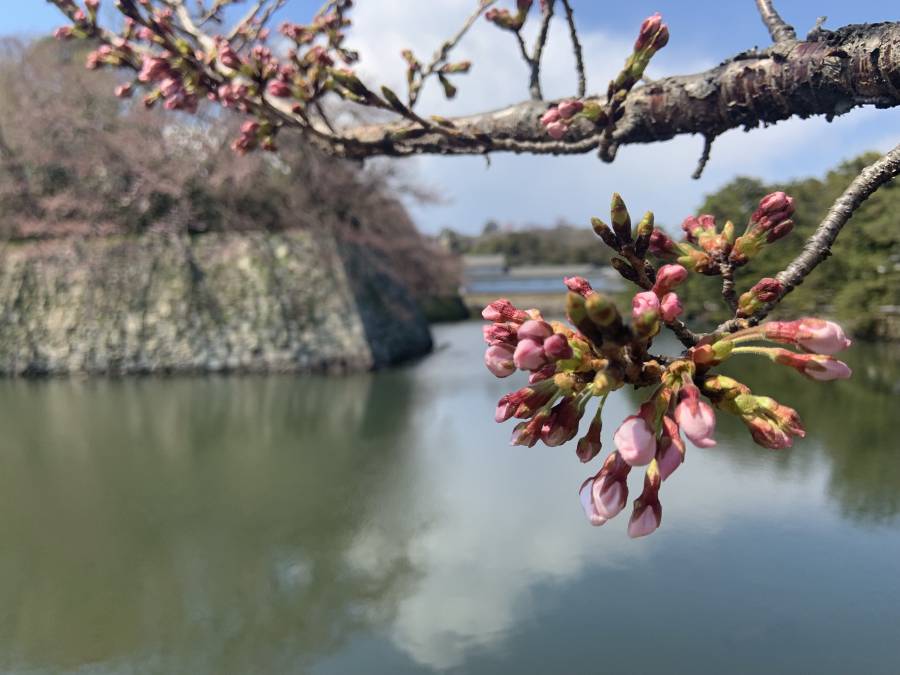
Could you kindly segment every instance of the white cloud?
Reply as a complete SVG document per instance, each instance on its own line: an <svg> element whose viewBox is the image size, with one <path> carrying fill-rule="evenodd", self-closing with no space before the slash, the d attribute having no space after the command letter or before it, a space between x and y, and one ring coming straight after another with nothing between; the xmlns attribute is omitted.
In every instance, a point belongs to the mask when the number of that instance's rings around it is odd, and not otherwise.
<svg viewBox="0 0 900 675"><path fill-rule="evenodd" d="M699 137L682 137L661 144L623 147L613 165L602 164L593 154L574 157L494 155L489 165L482 157L429 157L403 160L412 176L446 196L446 204L411 207L422 229L433 232L444 226L476 232L488 218L506 222L550 224L561 218L585 225L591 215L602 215L612 191L619 191L635 211L654 210L660 223L676 224L699 205L704 194L714 191L737 175L757 175L772 181L822 173L834 163L868 149L885 147L892 130L900 138L900 115L895 111L861 110L828 124L824 119L793 120L765 129L728 132L716 141L711 160L701 181L691 179L703 143ZM360 3L356 11L352 42L364 54L363 74L405 92L404 65L399 52L408 46L424 60L459 26L473 5L470 0L437 0L430 2ZM483 21L478 21L454 53L454 58L473 60L472 73L456 78L460 90L456 101L445 101L436 82L426 84L419 112L456 115L498 108L526 97L527 72L511 37ZM590 91L601 91L620 66L630 47L630 40L594 29L582 33ZM575 90L573 59L564 22L556 20L547 47L543 81L547 97L565 96ZM647 73L653 77L703 70L714 63L700 52L695 60L676 62L663 50ZM877 115L878 128L871 124Z"/></svg>

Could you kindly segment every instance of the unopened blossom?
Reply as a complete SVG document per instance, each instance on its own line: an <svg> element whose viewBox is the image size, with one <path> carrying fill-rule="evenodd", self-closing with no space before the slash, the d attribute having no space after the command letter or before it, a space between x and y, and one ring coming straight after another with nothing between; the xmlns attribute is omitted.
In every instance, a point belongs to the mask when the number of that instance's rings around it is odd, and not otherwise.
<svg viewBox="0 0 900 675"><path fill-rule="evenodd" d="M661 298L673 290L686 280L688 273L685 267L679 264L666 264L659 268L656 275L656 280L652 290L657 296Z"/></svg>
<svg viewBox="0 0 900 675"><path fill-rule="evenodd" d="M497 344L503 344L510 345L514 348L518 340L518 327L515 323L502 322L485 325L482 328L483 335L485 342L492 345Z"/></svg>
<svg viewBox="0 0 900 675"><path fill-rule="evenodd" d="M579 439L576 450L576 454L581 462L585 463L589 462L598 455L602 448L601 438L602 422L598 414L592 421L585 436Z"/></svg>
<svg viewBox="0 0 900 675"><path fill-rule="evenodd" d="M594 291L590 283L582 277L576 276L571 277L565 277L563 281L565 285L569 290L586 298L590 296Z"/></svg>
<svg viewBox="0 0 900 675"><path fill-rule="evenodd" d="M565 100L558 104L557 109L559 116L563 119L569 119L583 110L584 104L579 100Z"/></svg>
<svg viewBox="0 0 900 675"><path fill-rule="evenodd" d="M667 44L669 37L668 27L662 21L661 15L657 12L644 20L641 25L639 30L639 34L634 44L634 51L638 52L646 50L652 53L659 50Z"/></svg>
<svg viewBox="0 0 900 675"><path fill-rule="evenodd" d="M625 462L632 466L639 466L648 464L653 458L656 452L656 440L654 431L643 417L639 415L631 415L625 419L615 432L613 441L617 450Z"/></svg>
<svg viewBox="0 0 900 675"><path fill-rule="evenodd" d="M557 107L552 107L545 112L540 119L541 125L547 126L552 123L558 122L561 118L560 112Z"/></svg>
<svg viewBox="0 0 900 675"><path fill-rule="evenodd" d="M501 298L487 305L482 312L482 316L485 320L492 321L509 321L517 323L522 323L530 318L527 313L518 309L507 299Z"/></svg>
<svg viewBox="0 0 900 675"><path fill-rule="evenodd" d="M773 349L769 351L776 363L789 366L804 375L814 380L827 381L838 379L848 379L852 374L852 370L843 362L829 355L808 353L800 354L784 349Z"/></svg>
<svg viewBox="0 0 900 675"><path fill-rule="evenodd" d="M793 321L775 321L764 324L766 339L783 343L794 344L809 352L831 355L843 350L852 344L840 326L833 322L815 318L806 317Z"/></svg>
<svg viewBox="0 0 900 675"><path fill-rule="evenodd" d="M580 409L571 397L566 397L555 406L541 428L541 440L547 445L551 447L562 445L572 439L577 433L580 420L583 414L583 409Z"/></svg>
<svg viewBox="0 0 900 675"><path fill-rule="evenodd" d="M549 136L555 140L560 140L566 135L567 127L562 121L557 121L546 125L546 130Z"/></svg>
<svg viewBox="0 0 900 675"><path fill-rule="evenodd" d="M552 361L562 360L572 358L573 351L566 337L561 334L555 334L545 340L543 346L546 357Z"/></svg>
<svg viewBox="0 0 900 675"><path fill-rule="evenodd" d="M746 292L741 295L738 301L737 315L740 317L747 317L751 316L758 311L766 304L779 298L783 290L783 284L775 278L767 277L762 279L758 282Z"/></svg>
<svg viewBox="0 0 900 675"><path fill-rule="evenodd" d="M291 96L291 89L289 83L276 79L268 82L266 89L269 94L275 97L284 98Z"/></svg>
<svg viewBox="0 0 900 675"><path fill-rule="evenodd" d="M632 538L637 538L649 535L661 526L662 508L658 496L661 480L658 464L654 461L648 468L645 476L643 493L634 501L633 512L628 525L628 535Z"/></svg>
<svg viewBox="0 0 900 675"><path fill-rule="evenodd" d="M541 343L531 339L520 340L515 349L514 356L515 366L520 369L533 371L541 368L548 362Z"/></svg>
<svg viewBox="0 0 900 675"><path fill-rule="evenodd" d="M683 311L683 306L679 298L676 293L671 292L660 298L660 315L665 322L670 322L675 320Z"/></svg>
<svg viewBox="0 0 900 675"><path fill-rule="evenodd" d="M553 334L553 329L546 321L530 319L524 322L518 327L517 334L518 341L528 339L541 343Z"/></svg>
<svg viewBox="0 0 900 675"><path fill-rule="evenodd" d="M661 480L665 481L685 460L686 448L681 436L679 427L675 420L667 415L662 419L662 433L658 442L657 458Z"/></svg>
<svg viewBox="0 0 900 675"><path fill-rule="evenodd" d="M506 377L512 374L516 369L513 349L506 345L492 345L487 348L484 358L485 364L492 374L500 378Z"/></svg>
<svg viewBox="0 0 900 675"><path fill-rule="evenodd" d="M701 400L699 388L692 384L687 384L679 390L679 401L675 409L674 418L681 429L696 447L711 447L717 445L714 439L715 425L716 421L714 412L708 404Z"/></svg>

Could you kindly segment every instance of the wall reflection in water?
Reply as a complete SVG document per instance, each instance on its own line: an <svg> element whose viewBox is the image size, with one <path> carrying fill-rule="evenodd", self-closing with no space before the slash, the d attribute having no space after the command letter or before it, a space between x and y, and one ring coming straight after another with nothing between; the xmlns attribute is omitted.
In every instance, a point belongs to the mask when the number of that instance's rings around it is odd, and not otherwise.
<svg viewBox="0 0 900 675"><path fill-rule="evenodd" d="M0 382L0 613L0 671L213 673L242 672L394 673L452 669L469 672L550 672L558 669L621 672L672 672L677 662L694 672L889 671L890 634L900 621L900 590L887 584L900 551L900 465L891 425L896 412L898 359L886 350L860 346L849 355L858 376L852 381L823 386L746 360L736 365L751 386L799 408L811 435L790 452L774 453L754 446L742 426L723 420L719 448L688 451L687 462L663 488L664 527L650 539L628 541L621 521L593 530L583 520L576 488L597 467L581 467L572 447L523 449L507 446L510 425L493 424L493 404L514 382L493 380L480 365L480 329L473 323L439 328L439 353L405 370L344 378L254 378L99 381ZM627 395L610 398L604 442L636 402ZM830 649L815 649L827 633Z"/></svg>

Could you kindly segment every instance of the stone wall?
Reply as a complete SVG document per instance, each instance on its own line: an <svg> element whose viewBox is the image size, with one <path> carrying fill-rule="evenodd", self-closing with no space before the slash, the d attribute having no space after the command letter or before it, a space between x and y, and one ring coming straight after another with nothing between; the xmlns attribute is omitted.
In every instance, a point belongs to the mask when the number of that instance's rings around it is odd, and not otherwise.
<svg viewBox="0 0 900 675"><path fill-rule="evenodd" d="M389 365L427 353L432 345L427 323L406 288L376 269L365 249L344 245L302 230L283 233L223 233L198 236L158 235L7 244L0 254L0 374L23 375L83 373L292 372L364 370Z"/></svg>

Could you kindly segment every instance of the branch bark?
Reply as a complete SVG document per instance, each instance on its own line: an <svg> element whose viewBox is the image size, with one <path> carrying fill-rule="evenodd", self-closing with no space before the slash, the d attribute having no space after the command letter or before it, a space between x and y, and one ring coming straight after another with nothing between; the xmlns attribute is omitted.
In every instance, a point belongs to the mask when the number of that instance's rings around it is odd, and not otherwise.
<svg viewBox="0 0 900 675"><path fill-rule="evenodd" d="M691 75L667 77L636 88L628 95L623 116L617 123L612 141L617 145L662 141L684 134L718 135L729 129L743 127L747 129L797 116L826 115L829 119L865 104L888 108L900 105L900 23L849 25L833 32L821 31L811 41L778 43L765 50L744 52L707 71ZM344 131L345 139L331 148L332 153L356 158L377 155L400 156L422 153L437 154L479 154L502 151L554 154L581 154L597 149L603 133L585 119L571 126L565 138L556 142L548 137L539 119L550 103L526 101L504 109L450 120L455 129L474 140L412 130L406 122L358 127Z"/></svg>

